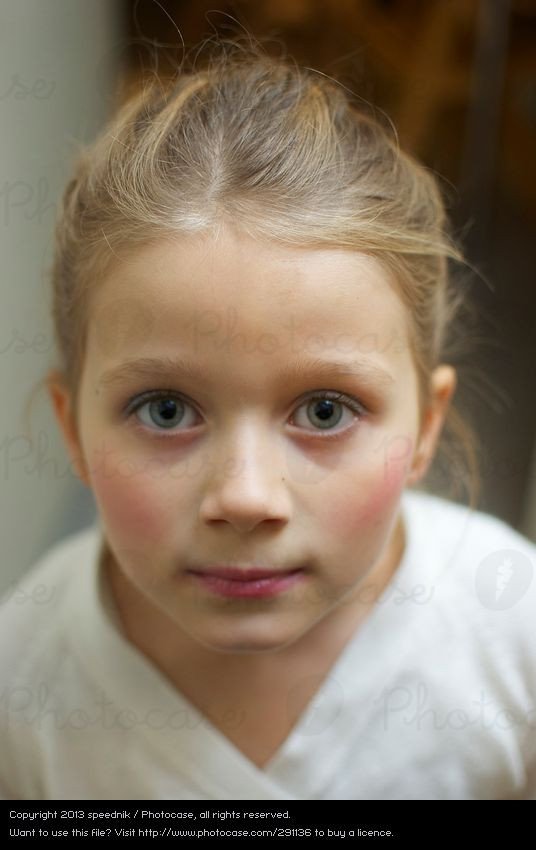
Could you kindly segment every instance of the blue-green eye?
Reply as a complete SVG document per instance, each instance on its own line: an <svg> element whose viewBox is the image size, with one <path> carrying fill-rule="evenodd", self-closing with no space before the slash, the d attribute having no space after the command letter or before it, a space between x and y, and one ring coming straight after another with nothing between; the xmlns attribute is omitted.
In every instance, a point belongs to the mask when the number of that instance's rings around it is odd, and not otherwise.
<svg viewBox="0 0 536 850"><path fill-rule="evenodd" d="M315 391L299 404L292 418L292 424L296 424L308 434L314 436L337 437L356 419L360 419L365 413L365 408L357 399L334 391ZM174 392L152 391L139 396L129 402L124 414L128 418L135 416L137 426L163 437L172 437L195 426L197 412L191 403ZM346 414L348 420L346 428L334 430ZM296 422L302 409L305 413L304 420Z"/></svg>
<svg viewBox="0 0 536 850"><path fill-rule="evenodd" d="M180 425L184 426L180 430L191 427L195 424L195 415L192 416L193 407L186 401L174 394L166 393L157 394L144 401L143 395L127 412L131 415L136 412L138 420L150 430L157 430L170 431Z"/></svg>
<svg viewBox="0 0 536 850"><path fill-rule="evenodd" d="M305 410L308 423L313 425L324 431L330 430L339 424L345 413L349 413L348 408L350 399L346 404L340 401L340 394L335 394L334 398L327 394L312 398L303 403L298 409L304 408ZM351 422L355 417L352 413L349 418Z"/></svg>

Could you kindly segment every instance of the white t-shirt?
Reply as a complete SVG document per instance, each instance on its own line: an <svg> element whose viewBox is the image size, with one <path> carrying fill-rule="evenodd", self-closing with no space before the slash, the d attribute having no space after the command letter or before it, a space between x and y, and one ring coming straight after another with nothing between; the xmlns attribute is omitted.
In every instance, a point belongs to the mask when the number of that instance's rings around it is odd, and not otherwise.
<svg viewBox="0 0 536 850"><path fill-rule="evenodd" d="M258 768L199 712L123 634L101 567L102 532L100 522L54 546L0 601L0 786L7 799L282 800L289 799L536 799L536 546L508 525L490 515L410 489L401 496L407 540L403 558L390 584L346 646L281 747L263 768Z"/></svg>

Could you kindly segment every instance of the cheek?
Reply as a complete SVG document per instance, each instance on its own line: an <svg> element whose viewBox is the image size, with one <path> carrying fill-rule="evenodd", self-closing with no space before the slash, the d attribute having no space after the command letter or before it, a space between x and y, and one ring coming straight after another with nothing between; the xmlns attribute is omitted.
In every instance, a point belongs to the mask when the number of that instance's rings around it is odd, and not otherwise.
<svg viewBox="0 0 536 850"><path fill-rule="evenodd" d="M154 474L134 468L132 463L121 455L108 451L105 464L94 464L92 478L92 486L100 514L111 537L121 546L138 546L142 548L162 543L166 540L170 500L166 496L162 481Z"/></svg>
<svg viewBox="0 0 536 850"><path fill-rule="evenodd" d="M335 496L329 499L330 507L328 513L324 515L327 522L327 531L339 539L357 537L364 540L366 535L380 528L389 527L404 488L408 468L413 452L413 442L408 438L397 438L388 443L381 462L375 464L373 469L363 469L361 475L344 479L346 486L340 484L335 503Z"/></svg>

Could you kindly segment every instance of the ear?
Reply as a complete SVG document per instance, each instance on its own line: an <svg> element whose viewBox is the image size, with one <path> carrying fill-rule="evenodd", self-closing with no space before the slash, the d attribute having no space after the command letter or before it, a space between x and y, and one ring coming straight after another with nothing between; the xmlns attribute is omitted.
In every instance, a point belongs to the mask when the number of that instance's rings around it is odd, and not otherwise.
<svg viewBox="0 0 536 850"><path fill-rule="evenodd" d="M77 475L84 484L89 487L89 477L83 454L72 404L72 396L64 376L55 369L48 373L46 381L54 412L64 438L65 444L73 466Z"/></svg>
<svg viewBox="0 0 536 850"><path fill-rule="evenodd" d="M457 383L456 371L452 366L444 364L437 367L430 377L431 399L425 411L421 433L417 444L417 448L412 463L411 470L406 483L411 485L421 480L425 475L435 455L439 438L448 410L449 405L455 391Z"/></svg>

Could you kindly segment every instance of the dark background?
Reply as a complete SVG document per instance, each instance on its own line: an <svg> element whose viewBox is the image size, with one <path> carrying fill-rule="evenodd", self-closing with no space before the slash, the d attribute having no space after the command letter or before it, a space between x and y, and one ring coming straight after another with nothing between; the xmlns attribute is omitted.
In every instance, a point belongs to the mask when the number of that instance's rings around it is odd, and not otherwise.
<svg viewBox="0 0 536 850"><path fill-rule="evenodd" d="M536 418L536 404L533 391L536 354L535 228L536 210L536 3L532 0L310 0L245 0L215 3L180 0L125 0L126 29L122 60L124 72L116 93L118 103L150 68L166 76L187 52L191 57L202 40L255 36L270 55L289 54L298 63L328 74L381 109L395 125L402 147L412 152L440 177L456 237L461 244L474 273L463 281L478 309L470 331L472 351L460 365L456 399L477 432L482 486L478 507L520 528L527 524L526 512L536 486L532 464Z"/></svg>

